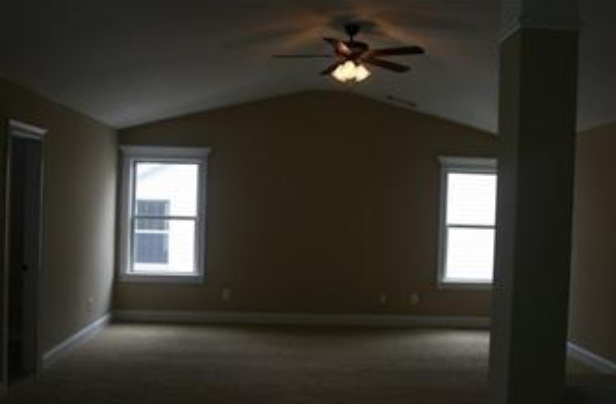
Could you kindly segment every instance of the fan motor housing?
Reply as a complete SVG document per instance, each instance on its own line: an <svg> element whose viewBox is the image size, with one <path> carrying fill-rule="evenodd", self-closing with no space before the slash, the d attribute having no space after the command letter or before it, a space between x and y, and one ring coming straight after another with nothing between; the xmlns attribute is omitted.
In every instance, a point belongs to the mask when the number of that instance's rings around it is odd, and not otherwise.
<svg viewBox="0 0 616 404"><path fill-rule="evenodd" d="M369 48L368 44L367 43L351 40L347 41L343 43L354 53L362 53L368 50Z"/></svg>

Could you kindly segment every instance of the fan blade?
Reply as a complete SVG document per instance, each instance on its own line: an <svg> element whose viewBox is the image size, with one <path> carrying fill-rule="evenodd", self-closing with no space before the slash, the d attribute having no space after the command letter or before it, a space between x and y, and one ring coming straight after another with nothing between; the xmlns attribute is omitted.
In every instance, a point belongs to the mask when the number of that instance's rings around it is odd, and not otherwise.
<svg viewBox="0 0 616 404"><path fill-rule="evenodd" d="M344 42L340 40L333 38L325 37L324 40L334 47L335 51L338 55L347 56L351 56L352 52Z"/></svg>
<svg viewBox="0 0 616 404"><path fill-rule="evenodd" d="M418 46L410 46L406 47L401 47L378 49L369 51L367 57L391 56L408 55L417 54L421 54L426 53L424 49Z"/></svg>
<svg viewBox="0 0 616 404"><path fill-rule="evenodd" d="M334 71L335 71L337 67L341 65L344 62L340 61L337 61L339 62L334 63L329 66L319 74L322 75L329 75Z"/></svg>
<svg viewBox="0 0 616 404"><path fill-rule="evenodd" d="M290 54L288 55L282 54L278 55L272 55L273 58L333 58L334 56L335 55L325 54Z"/></svg>
<svg viewBox="0 0 616 404"><path fill-rule="evenodd" d="M410 67L396 63L391 62L380 59L374 58L368 58L361 61L379 67L400 73L406 72L410 70Z"/></svg>

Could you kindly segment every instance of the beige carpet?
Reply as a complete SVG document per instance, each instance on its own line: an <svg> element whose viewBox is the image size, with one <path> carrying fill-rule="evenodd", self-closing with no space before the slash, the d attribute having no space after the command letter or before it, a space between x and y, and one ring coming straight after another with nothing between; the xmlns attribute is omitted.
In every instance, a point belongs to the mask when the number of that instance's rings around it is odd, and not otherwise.
<svg viewBox="0 0 616 404"><path fill-rule="evenodd" d="M488 348L488 333L483 331L468 331L271 326L232 327L228 326L119 325L112 326L51 366L39 382L30 381L16 387L3 403L53 404L94 403L108 404L161 403L178 404L189 403L212 404L259 403L278 404L378 404L485 403Z"/></svg>

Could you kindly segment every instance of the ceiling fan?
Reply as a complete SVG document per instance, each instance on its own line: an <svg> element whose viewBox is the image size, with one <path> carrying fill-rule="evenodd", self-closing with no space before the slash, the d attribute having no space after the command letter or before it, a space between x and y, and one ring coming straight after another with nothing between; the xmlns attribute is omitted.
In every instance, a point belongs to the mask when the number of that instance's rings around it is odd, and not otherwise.
<svg viewBox="0 0 616 404"><path fill-rule="evenodd" d="M382 57L421 54L425 53L424 49L419 46L406 46L378 49L371 49L367 43L354 40L360 30L360 25L356 23L351 23L344 26L345 31L350 38L345 41L329 37L322 38L333 47L334 54L304 54L274 55L275 58L334 58L338 59L319 74L324 75L331 75L336 79L343 82L356 82L363 81L371 75L370 71L365 67L365 64L374 66L389 70L398 73L403 73L410 70L409 66L382 59Z"/></svg>

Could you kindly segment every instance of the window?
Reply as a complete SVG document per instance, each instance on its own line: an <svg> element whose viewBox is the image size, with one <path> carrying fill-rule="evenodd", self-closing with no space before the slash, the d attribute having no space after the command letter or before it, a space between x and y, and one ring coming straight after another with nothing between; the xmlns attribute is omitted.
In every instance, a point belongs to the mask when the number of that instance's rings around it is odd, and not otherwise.
<svg viewBox="0 0 616 404"><path fill-rule="evenodd" d="M492 281L493 273L497 177L496 172L496 161L492 159L443 157L441 161L442 167L441 215L439 267L439 285L444 286L489 286Z"/></svg>
<svg viewBox="0 0 616 404"><path fill-rule="evenodd" d="M121 280L167 281L201 281L204 269L205 233L205 192L207 155L210 149L186 148L146 147L122 146L123 158L123 190L121 250Z"/></svg>

